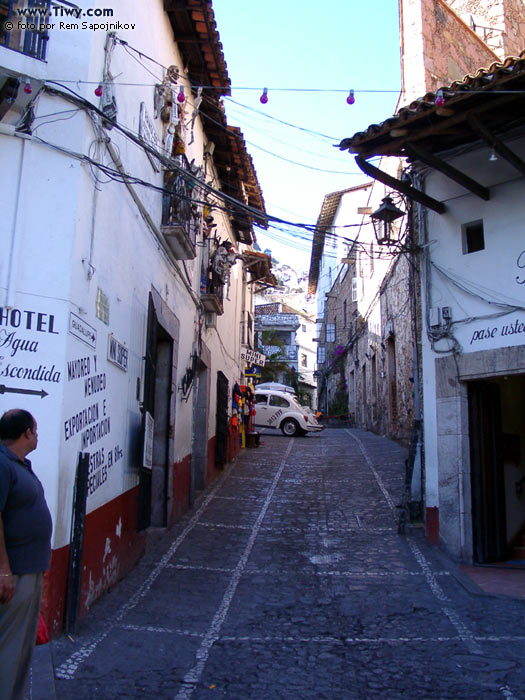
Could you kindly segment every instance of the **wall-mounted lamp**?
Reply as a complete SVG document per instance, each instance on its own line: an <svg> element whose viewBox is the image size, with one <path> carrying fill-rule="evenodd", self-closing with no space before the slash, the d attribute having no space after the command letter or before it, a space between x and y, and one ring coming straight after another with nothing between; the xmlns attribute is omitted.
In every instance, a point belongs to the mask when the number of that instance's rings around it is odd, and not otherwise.
<svg viewBox="0 0 525 700"><path fill-rule="evenodd" d="M399 209L395 206L391 197L387 195L383 198L381 206L374 212L370 215L374 228L375 234L378 244L383 245L391 245L396 243L392 224L397 219L403 216L406 213Z"/></svg>

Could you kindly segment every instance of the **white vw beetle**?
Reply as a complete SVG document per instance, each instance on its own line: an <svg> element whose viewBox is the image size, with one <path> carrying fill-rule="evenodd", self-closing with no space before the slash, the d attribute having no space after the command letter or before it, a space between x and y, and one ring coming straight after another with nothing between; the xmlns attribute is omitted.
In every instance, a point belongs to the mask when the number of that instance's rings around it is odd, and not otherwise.
<svg viewBox="0 0 525 700"><path fill-rule="evenodd" d="M301 436L311 432L321 432L325 427L319 425L316 418L310 410L301 406L294 395L286 391L271 390L257 386L255 390L256 409L255 422L256 427L262 427L280 429L285 436Z"/></svg>

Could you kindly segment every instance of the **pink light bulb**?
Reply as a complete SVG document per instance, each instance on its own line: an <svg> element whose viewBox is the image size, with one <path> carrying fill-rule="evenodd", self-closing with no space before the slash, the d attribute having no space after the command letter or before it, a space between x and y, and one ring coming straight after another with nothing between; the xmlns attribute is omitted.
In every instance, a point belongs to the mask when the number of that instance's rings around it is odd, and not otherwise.
<svg viewBox="0 0 525 700"><path fill-rule="evenodd" d="M263 92L260 98L260 102L263 104L267 104L268 100L268 88L264 87Z"/></svg>
<svg viewBox="0 0 525 700"><path fill-rule="evenodd" d="M23 89L25 94L32 94L33 91L29 78L25 78L25 84Z"/></svg>
<svg viewBox="0 0 525 700"><path fill-rule="evenodd" d="M185 100L184 87L181 85L179 88L179 92L177 96L177 100L179 103L183 103Z"/></svg>
<svg viewBox="0 0 525 700"><path fill-rule="evenodd" d="M349 94L346 99L347 104L352 105L355 103L354 90L350 89Z"/></svg>
<svg viewBox="0 0 525 700"><path fill-rule="evenodd" d="M442 90L438 90L436 95L435 104L436 106L440 107L444 105L445 101Z"/></svg>
<svg viewBox="0 0 525 700"><path fill-rule="evenodd" d="M101 97L103 92L103 89L101 84L100 84L95 88L94 93L97 97Z"/></svg>

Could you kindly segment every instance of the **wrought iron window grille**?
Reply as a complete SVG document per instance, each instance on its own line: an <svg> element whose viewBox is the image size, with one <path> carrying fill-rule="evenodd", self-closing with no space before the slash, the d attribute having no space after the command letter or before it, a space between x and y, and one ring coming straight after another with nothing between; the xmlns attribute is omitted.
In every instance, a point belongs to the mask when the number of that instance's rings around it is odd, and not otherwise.
<svg viewBox="0 0 525 700"><path fill-rule="evenodd" d="M13 50L42 61L46 59L47 44L49 40L49 34L48 27L56 22L54 21L57 14L56 8L64 8L64 15L58 14L67 18L71 15L65 10L79 9L78 6L65 0L0 0L0 46Z"/></svg>

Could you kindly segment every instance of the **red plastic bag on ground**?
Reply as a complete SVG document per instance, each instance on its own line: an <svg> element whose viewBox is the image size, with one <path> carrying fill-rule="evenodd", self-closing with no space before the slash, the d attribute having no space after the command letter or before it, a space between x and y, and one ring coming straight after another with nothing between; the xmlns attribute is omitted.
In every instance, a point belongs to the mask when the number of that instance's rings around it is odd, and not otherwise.
<svg viewBox="0 0 525 700"><path fill-rule="evenodd" d="M49 641L49 636L46 624L41 613L39 615L39 619L36 638L36 645L40 645L45 644Z"/></svg>

